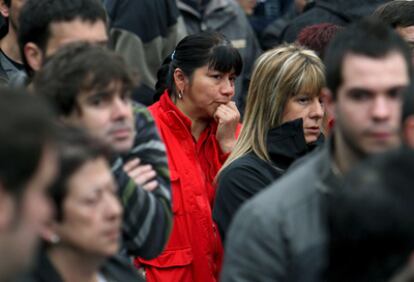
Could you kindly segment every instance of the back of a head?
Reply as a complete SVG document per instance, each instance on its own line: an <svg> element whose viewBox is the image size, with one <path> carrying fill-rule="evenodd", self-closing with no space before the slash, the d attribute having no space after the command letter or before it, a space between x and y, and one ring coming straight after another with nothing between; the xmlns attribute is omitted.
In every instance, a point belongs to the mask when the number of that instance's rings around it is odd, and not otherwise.
<svg viewBox="0 0 414 282"><path fill-rule="evenodd" d="M51 111L41 99L29 95L23 90L13 90L2 88L0 92L0 181L3 186L13 194L19 195L27 182L33 176L36 171L45 148L48 145L53 145L56 139L56 133L54 123L54 117Z"/></svg>
<svg viewBox="0 0 414 282"><path fill-rule="evenodd" d="M33 90L35 94L46 98L55 109L60 116L69 116L76 108L76 103L78 95L83 91L105 91L110 84L114 82L121 82L124 91L131 91L136 84L136 80L129 71L123 59L112 51L106 48L83 42L79 42L65 46L56 52L52 57L47 60L42 68L35 76L33 82Z"/></svg>
<svg viewBox="0 0 414 282"><path fill-rule="evenodd" d="M50 27L52 23L72 21L76 19L80 19L84 21L94 23L99 20L101 20L106 23L107 19L105 10L100 0L26 0L19 17L19 25L18 38L20 51L24 61L23 48L29 42L35 43L44 53L51 33Z"/></svg>
<svg viewBox="0 0 414 282"><path fill-rule="evenodd" d="M380 6L374 11L373 16L377 18L387 24L393 28L400 27L406 27L414 25L414 16L413 18L414 10L414 2L405 0L395 0L384 4Z"/></svg>
<svg viewBox="0 0 414 282"><path fill-rule="evenodd" d="M345 186L338 194L333 195L329 205L330 253L330 264L328 274L328 281L342 282L349 281L367 282L388 281L400 270L404 267L414 250L414 204L414 190L411 185L414 181L414 175L412 171L414 164L414 152L404 149L377 156L364 162L345 178Z"/></svg>
<svg viewBox="0 0 414 282"><path fill-rule="evenodd" d="M316 52L320 58L324 57L326 47L327 47L330 41L338 31L340 31L343 27L330 23L322 23L320 24L312 25L305 28L300 32L298 36L297 43L310 49Z"/></svg>
<svg viewBox="0 0 414 282"><path fill-rule="evenodd" d="M178 43L172 54L165 59L157 74L156 93L153 100L157 101L166 89L171 95L175 95L175 90L173 78L173 73L176 68L180 68L187 77L191 78L194 71L198 68L208 65L211 69L223 72L227 72L234 71L237 76L241 73L243 64L241 56L237 49L231 45L231 42L218 32L212 32L208 31L190 35L187 36Z"/></svg>
<svg viewBox="0 0 414 282"><path fill-rule="evenodd" d="M348 26L348 27L341 31L333 38L328 47L324 58L324 62L326 67L326 72L327 86L332 92L335 99L337 90L342 82L342 67L345 57L350 54L366 56L372 58L383 58L394 52L400 54L404 59L406 63L408 72L411 76L412 72L411 57L411 52L406 42L394 31L387 25L376 19L370 18L365 18Z"/></svg>

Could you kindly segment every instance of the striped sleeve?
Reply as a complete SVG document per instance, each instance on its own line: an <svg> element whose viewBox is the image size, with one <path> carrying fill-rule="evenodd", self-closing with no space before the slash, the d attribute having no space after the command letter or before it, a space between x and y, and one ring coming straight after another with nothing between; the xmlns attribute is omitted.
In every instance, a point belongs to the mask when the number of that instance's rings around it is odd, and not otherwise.
<svg viewBox="0 0 414 282"><path fill-rule="evenodd" d="M134 109L136 120L136 134L134 146L127 158L138 157L143 164L150 164L157 173L158 188L150 192L135 184L122 169L123 165L121 157L115 162L112 168L119 186L120 197L124 207L123 236L123 247L129 255L140 257L146 259L150 259L155 257L160 254L168 241L172 226L172 216L171 201L170 180L165 147L159 136L156 126L152 117L148 110L143 105L135 104Z"/></svg>

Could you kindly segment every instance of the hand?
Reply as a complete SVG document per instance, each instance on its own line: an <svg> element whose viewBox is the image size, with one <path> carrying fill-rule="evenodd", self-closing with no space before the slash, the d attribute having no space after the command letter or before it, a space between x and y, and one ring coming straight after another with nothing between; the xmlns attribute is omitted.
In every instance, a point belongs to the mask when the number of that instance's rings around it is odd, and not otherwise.
<svg viewBox="0 0 414 282"><path fill-rule="evenodd" d="M232 151L234 146L236 142L236 138L235 134L239 123L240 118L240 114L235 103L236 102L231 101L226 104L223 104L219 106L214 114L214 119L218 122L218 126L216 134L216 138L223 152L224 153L228 153Z"/></svg>
<svg viewBox="0 0 414 282"><path fill-rule="evenodd" d="M149 191L153 191L157 188L158 184L157 180L155 180L156 174L151 165L140 165L140 159L136 158L127 162L123 167L124 170L130 178L134 180L137 185L142 186L145 190Z"/></svg>

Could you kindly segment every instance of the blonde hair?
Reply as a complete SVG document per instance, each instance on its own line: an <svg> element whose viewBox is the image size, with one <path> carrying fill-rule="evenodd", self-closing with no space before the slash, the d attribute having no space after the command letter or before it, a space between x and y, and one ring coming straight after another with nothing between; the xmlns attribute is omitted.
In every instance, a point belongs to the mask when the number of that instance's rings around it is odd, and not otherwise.
<svg viewBox="0 0 414 282"><path fill-rule="evenodd" d="M288 100L292 97L302 93L313 96L318 96L325 85L324 67L322 62L315 52L294 44L288 44L268 51L263 54L257 59L252 76L247 98L242 130L234 149L221 169L220 172L231 163L238 158L243 156L252 151L260 158L266 161L270 161L266 143L267 135L269 130L282 124L284 109Z"/></svg>

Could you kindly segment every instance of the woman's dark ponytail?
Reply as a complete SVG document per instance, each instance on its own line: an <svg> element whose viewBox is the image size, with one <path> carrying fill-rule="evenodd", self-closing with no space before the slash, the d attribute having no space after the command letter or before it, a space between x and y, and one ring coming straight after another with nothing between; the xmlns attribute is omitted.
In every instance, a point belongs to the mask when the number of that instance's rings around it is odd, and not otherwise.
<svg viewBox="0 0 414 282"><path fill-rule="evenodd" d="M157 81L155 85L154 103L155 102L157 102L160 98L163 93L167 90L171 91L172 89L172 76L171 63L172 59L170 54L169 56L165 58L162 65L159 69L157 73Z"/></svg>

